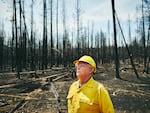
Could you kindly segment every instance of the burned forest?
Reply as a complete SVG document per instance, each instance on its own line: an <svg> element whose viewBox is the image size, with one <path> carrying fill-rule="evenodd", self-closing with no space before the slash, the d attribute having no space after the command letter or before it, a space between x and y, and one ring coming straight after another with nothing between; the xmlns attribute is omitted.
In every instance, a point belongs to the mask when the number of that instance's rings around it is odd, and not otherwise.
<svg viewBox="0 0 150 113"><path fill-rule="evenodd" d="M89 15L89 17L83 18L87 11L91 10L85 9L86 3L90 4L90 1L73 0L72 3L68 0L1 0L0 2L2 6L0 14L0 113L67 113L67 97L69 88L72 83L77 80L75 67L73 61L84 55L90 55L95 59L97 71L93 74L93 78L104 85L108 91L112 100L114 107L116 113L150 113L150 1L146 0L141 0L135 8L136 16L128 15L131 12L127 12L127 19L122 19L120 11L127 10L126 7L122 10L117 7L119 2L114 0L105 0L111 6L108 8L111 14L109 18L104 18L107 23L105 26L107 30L103 30L103 23L93 23L100 18L94 17L96 20L90 20L93 15ZM94 15L98 15L102 18L101 14L103 11L101 10ZM104 1L97 1L98 4L102 4ZM102 5L97 5L96 9ZM6 13L3 12L6 7ZM2 18L6 15L6 19Z"/></svg>

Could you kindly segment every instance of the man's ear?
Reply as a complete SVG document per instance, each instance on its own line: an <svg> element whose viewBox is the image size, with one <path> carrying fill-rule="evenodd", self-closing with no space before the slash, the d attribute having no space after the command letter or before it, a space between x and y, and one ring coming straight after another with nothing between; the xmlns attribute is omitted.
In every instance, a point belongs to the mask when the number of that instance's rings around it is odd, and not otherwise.
<svg viewBox="0 0 150 113"><path fill-rule="evenodd" d="M93 68L91 66L90 73L91 74L93 74Z"/></svg>

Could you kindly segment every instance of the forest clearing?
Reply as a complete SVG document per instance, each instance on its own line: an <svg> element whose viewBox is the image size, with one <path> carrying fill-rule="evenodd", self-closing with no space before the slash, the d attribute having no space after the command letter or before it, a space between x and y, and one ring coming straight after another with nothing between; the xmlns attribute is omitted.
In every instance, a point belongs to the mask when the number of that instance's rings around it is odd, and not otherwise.
<svg viewBox="0 0 150 113"><path fill-rule="evenodd" d="M5 73L0 75L0 113L56 113L60 112L61 113L67 113L67 101L66 97L68 92L69 86L70 86L72 82L76 80L76 78L72 78L72 73L70 70L74 68L69 67L71 68L61 69L61 68L57 70L55 68L38 75L38 77L35 77L33 73L32 77L30 74L25 74L21 75L21 79L19 79L13 74L9 74ZM116 79L115 77L114 66L110 66L109 64L105 64L98 67L97 73L92 76L98 81L104 84L104 85L108 90L112 99L116 113L149 113L150 111L150 75L149 75L145 73L140 73L140 79L137 79L132 69L128 69L125 71L123 71L119 74L121 75L121 79ZM66 76L53 82L48 80L52 75L56 75L59 77L63 75L63 72ZM54 94L51 89L52 85L51 83L53 83L56 91L54 96ZM59 102L56 97L56 95L59 95ZM57 73L61 73L61 75L59 74L55 74ZM52 79L56 79L56 76ZM66 73L67 70L68 73ZM64 72L65 69L65 73Z"/></svg>
<svg viewBox="0 0 150 113"><path fill-rule="evenodd" d="M94 0L96 2L83 0L4 0L0 0L1 7L0 18L0 113L67 113L67 96L70 85L77 79L73 61L84 55L89 55L95 60L94 69L91 64L91 75L97 67L97 72L92 76L98 81L104 84L109 93L113 103L116 113L150 113L150 6L150 1L146 0L133 1L131 0L117 1L115 6L115 0ZM87 61L85 65L90 65Z"/></svg>

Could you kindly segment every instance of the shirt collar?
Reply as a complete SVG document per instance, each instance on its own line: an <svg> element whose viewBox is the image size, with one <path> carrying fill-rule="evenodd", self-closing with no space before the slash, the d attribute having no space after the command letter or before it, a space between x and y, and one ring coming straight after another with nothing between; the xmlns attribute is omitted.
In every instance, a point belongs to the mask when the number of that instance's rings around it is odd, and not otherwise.
<svg viewBox="0 0 150 113"><path fill-rule="evenodd" d="M78 88L86 87L87 86L92 83L94 79L93 79L92 75L89 80L84 84L81 86L80 82L79 81L78 79Z"/></svg>

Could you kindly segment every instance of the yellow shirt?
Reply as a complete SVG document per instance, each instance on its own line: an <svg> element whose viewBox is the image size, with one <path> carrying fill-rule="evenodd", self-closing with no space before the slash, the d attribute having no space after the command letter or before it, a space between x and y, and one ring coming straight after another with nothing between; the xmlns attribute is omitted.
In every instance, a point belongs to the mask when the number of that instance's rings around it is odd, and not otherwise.
<svg viewBox="0 0 150 113"><path fill-rule="evenodd" d="M68 97L67 95L68 103L68 113L114 113L114 109L112 103L112 102L107 91L102 84L101 84L97 82L91 77L89 81L80 88L79 87L79 81L74 82L71 86L69 90Z"/></svg>

